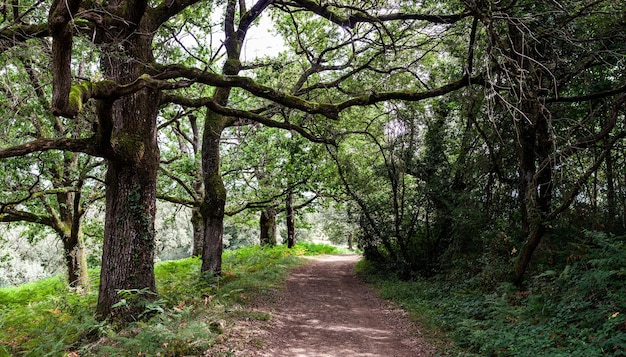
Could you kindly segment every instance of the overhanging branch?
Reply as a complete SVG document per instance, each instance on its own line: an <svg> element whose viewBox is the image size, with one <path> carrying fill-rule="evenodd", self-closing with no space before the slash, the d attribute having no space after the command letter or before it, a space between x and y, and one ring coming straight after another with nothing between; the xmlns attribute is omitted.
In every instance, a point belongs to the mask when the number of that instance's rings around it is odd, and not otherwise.
<svg viewBox="0 0 626 357"><path fill-rule="evenodd" d="M0 158L5 158L23 156L37 152L42 152L52 150L59 150L84 153L94 156L102 156L102 153L97 150L95 146L95 139L92 138L80 139L56 138L58 139L39 139L23 144L0 149Z"/></svg>
<svg viewBox="0 0 626 357"><path fill-rule="evenodd" d="M222 76L218 74L178 65L162 67L161 73L153 78L160 79L170 79L183 77L196 82L219 87L236 87L241 88L259 97L267 99L286 107L301 110L310 114L320 114L328 118L335 120L339 118L339 113L348 108L356 106L365 106L391 100L418 101L444 95L473 84L484 85L484 79L482 75L471 77L467 75L458 80L439 87L424 91L403 90L399 91L377 92L351 98L337 104L309 102L300 98L257 83L251 78L240 76ZM207 101L190 101L190 103L218 106L215 103L211 104ZM232 114L223 113L219 107L215 107L217 112L227 115ZM227 111L232 109L223 109Z"/></svg>
<svg viewBox="0 0 626 357"><path fill-rule="evenodd" d="M4 209L0 214L0 222L10 223L11 222L25 222L36 223L48 226L53 228L53 220L48 216L34 214L30 212L16 210L10 209Z"/></svg>
<svg viewBox="0 0 626 357"><path fill-rule="evenodd" d="M414 91L408 90L402 91L378 92L373 92L369 94L352 98L345 101L337 105L337 109L341 111L354 106L365 106L391 100L399 100L412 102L419 101L430 98L438 97L455 91L470 85L475 84L484 85L484 80L482 75L471 77L466 75L459 80L447 84L440 87L424 91Z"/></svg>
<svg viewBox="0 0 626 357"><path fill-rule="evenodd" d="M176 204L178 204L191 208L198 207L199 205L196 201L184 199L179 197L170 196L161 194L157 194L156 198L165 201Z"/></svg>
<svg viewBox="0 0 626 357"><path fill-rule="evenodd" d="M347 16L332 10L332 7L339 8L330 4L323 4L319 1L305 0L295 0L291 1L277 1L278 4L292 6L298 6L306 9L342 27L352 28L359 23L380 23L388 21L424 21L436 24L451 24L471 15L469 13L446 15L423 14L400 12L384 15L371 15L363 11Z"/></svg>
<svg viewBox="0 0 626 357"><path fill-rule="evenodd" d="M339 115L336 105L331 104L311 102L295 96L284 93L273 88L256 83L253 79L247 77L234 75L222 75L193 68L186 67L179 65L171 65L159 68L161 73L153 77L156 79L165 80L183 77L197 82L212 86L229 88L234 87L241 88L261 98L267 99L290 108L298 109L311 114L320 114L330 119L337 120Z"/></svg>
<svg viewBox="0 0 626 357"><path fill-rule="evenodd" d="M626 84L609 90L578 96L550 98L546 99L546 103L572 103L583 102L591 100L606 98L614 95L622 93L626 93Z"/></svg>
<svg viewBox="0 0 626 357"><path fill-rule="evenodd" d="M241 110L219 105L210 98L202 98L192 99L180 96L168 95L167 94L163 96L163 101L190 107L205 107L219 114L230 117L250 120L262 124L266 126L293 131L299 134L312 142L333 144L333 140L329 138L319 137L309 132L302 127L288 122L282 122L273 120L261 114L251 111Z"/></svg>

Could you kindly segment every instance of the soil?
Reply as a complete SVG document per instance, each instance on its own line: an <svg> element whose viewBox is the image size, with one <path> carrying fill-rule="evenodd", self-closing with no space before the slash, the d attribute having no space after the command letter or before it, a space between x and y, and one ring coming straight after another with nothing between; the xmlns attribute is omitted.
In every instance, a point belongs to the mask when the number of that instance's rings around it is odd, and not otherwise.
<svg viewBox="0 0 626 357"><path fill-rule="evenodd" d="M256 316L270 316L267 322L251 319L240 321L226 332L220 352L212 352L213 356L228 355L245 356L300 357L376 357L410 357L435 356L437 351L421 337L418 327L411 322L406 313L376 295L372 289L354 276L354 265L361 257L357 255L316 256L309 264L294 269L285 284L285 288L272 298L260 303L254 308Z"/></svg>

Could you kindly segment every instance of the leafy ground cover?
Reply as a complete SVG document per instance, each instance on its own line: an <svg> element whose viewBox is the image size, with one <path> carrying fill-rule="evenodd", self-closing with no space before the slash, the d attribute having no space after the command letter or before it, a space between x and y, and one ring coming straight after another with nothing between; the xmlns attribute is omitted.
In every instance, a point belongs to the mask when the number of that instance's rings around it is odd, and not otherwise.
<svg viewBox="0 0 626 357"><path fill-rule="evenodd" d="M200 279L200 259L193 258L162 262L156 265L155 270L159 295L157 299L145 303L145 313L153 317L144 321L138 321L127 326L116 326L97 320L94 315L97 293L97 279L93 281L91 291L79 293L66 288L60 276L20 286L0 289L0 356L24 355L29 356L61 356L65 355L114 356L141 356L145 355L174 356L200 354L219 341L228 320L247 314L249 319L268 319L265 315L246 311L240 308L245 303L280 286L289 272L289 268L303 263L302 255L340 253L337 248L325 245L305 243L288 250L285 246L269 248L254 246L225 253L222 278ZM123 298L121 304L134 297L134 291L119 292ZM91 276L98 276L97 272L92 272Z"/></svg>
<svg viewBox="0 0 626 357"><path fill-rule="evenodd" d="M586 242L565 249L570 253L561 264L533 276L528 285L521 290L508 283L500 283L488 288L481 282L480 276L439 276L434 278L411 281L400 281L393 272L363 261L357 266L360 276L376 285L383 297L396 301L416 318L422 326L437 334L443 331L455 342L456 346L447 348L450 355L471 356L626 356L626 237L610 237L602 233L587 233Z"/></svg>

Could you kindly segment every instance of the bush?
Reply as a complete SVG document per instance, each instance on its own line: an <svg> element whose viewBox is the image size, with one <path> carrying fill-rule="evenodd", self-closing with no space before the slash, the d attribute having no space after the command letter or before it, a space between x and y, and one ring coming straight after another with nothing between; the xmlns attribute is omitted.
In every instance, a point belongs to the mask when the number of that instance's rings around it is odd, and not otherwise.
<svg viewBox="0 0 626 357"><path fill-rule="evenodd" d="M494 356L624 356L626 349L626 290L623 285L626 278L626 252L625 237L612 237L600 232L587 232L586 243L568 247L571 254L565 265L538 274L531 279L526 290L520 291L509 283L501 282L491 290L479 280L446 280L444 276L407 282L402 282L368 263L363 263L358 267L361 274L378 286L383 296L396 301L417 316L428 326L447 331L461 350L453 352L468 355Z"/></svg>

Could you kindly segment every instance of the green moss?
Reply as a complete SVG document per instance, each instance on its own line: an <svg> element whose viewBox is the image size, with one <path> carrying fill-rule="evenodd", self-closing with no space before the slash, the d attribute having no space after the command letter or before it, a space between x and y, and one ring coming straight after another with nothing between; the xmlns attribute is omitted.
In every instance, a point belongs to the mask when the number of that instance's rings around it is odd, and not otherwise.
<svg viewBox="0 0 626 357"><path fill-rule="evenodd" d="M208 189L206 190L211 192L211 196L215 199L225 200L227 195L225 187L222 180L221 174L219 172L215 174L207 176L205 179L205 184Z"/></svg>
<svg viewBox="0 0 626 357"><path fill-rule="evenodd" d="M141 138L137 136L133 135L125 134L120 134L111 139L111 144L117 154L123 158L129 160L138 161L142 159L144 155L145 151L145 146Z"/></svg>
<svg viewBox="0 0 626 357"><path fill-rule="evenodd" d="M91 82L83 82L83 83L72 85L70 91L68 101L69 108L72 112L77 113L82 110L83 103L85 99L89 97L89 93L91 92Z"/></svg>

